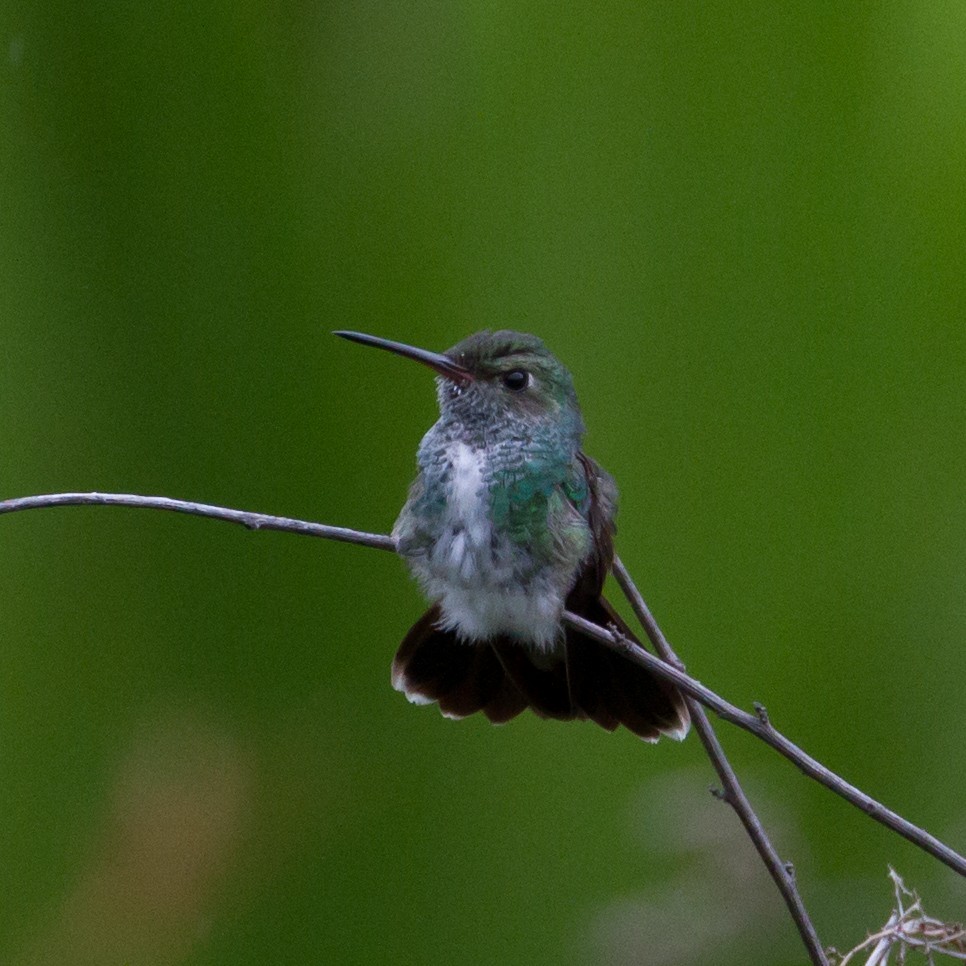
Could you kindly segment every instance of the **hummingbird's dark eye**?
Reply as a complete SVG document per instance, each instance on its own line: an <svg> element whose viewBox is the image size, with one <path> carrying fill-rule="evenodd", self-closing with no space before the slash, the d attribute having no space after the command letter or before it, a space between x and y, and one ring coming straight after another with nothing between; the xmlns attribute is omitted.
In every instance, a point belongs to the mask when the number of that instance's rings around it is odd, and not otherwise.
<svg viewBox="0 0 966 966"><path fill-rule="evenodd" d="M504 386L509 390L513 392L518 392L527 388L530 384L531 380L531 376L528 371L520 369L515 369L503 374L501 378Z"/></svg>

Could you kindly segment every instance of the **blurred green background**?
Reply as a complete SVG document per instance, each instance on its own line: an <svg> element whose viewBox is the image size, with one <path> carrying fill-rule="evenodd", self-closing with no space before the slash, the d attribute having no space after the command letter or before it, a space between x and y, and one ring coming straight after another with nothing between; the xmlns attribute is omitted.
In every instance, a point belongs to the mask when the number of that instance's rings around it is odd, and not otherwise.
<svg viewBox="0 0 966 966"><path fill-rule="evenodd" d="M622 486L619 550L694 674L740 705L764 700L778 725L831 767L961 850L966 846L966 392L966 7L959 3L877 5L453 3L8 3L0 11L0 496L87 489L163 494L387 532L413 475L415 445L435 415L431 377L416 366L334 340L328 330L349 327L440 349L483 327L538 332L573 370L590 430L586 445ZM503 963L800 964L805 957L776 893L728 810L706 793L714 778L696 741L644 747L628 734L522 718L501 729L410 706L388 686L390 657L423 603L398 560L376 551L143 511L71 507L0 519L0 962L22 964ZM847 950L890 913L886 863L894 864L936 915L964 918L964 881L807 780L751 738L722 726L722 736L785 857L793 859L822 940Z"/></svg>

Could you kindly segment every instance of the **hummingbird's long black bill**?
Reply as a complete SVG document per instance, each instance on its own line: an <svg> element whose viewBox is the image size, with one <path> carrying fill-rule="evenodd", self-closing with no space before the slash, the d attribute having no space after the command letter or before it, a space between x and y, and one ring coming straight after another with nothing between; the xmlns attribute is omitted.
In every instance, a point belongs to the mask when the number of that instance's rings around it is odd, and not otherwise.
<svg viewBox="0 0 966 966"><path fill-rule="evenodd" d="M339 330L332 333L353 342L382 349L419 362L430 367L445 378L462 385L469 383L475 378L471 372L444 355L401 343L362 333L351 331Z"/></svg>

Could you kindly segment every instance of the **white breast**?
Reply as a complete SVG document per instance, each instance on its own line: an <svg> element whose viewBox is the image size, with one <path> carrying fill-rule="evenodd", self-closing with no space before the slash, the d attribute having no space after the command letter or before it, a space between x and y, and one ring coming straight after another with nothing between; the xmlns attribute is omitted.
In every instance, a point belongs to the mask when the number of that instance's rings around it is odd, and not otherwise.
<svg viewBox="0 0 966 966"><path fill-rule="evenodd" d="M527 551L502 536L493 541L483 452L458 441L448 448L446 456L451 468L447 489L446 509L440 535L427 559L412 564L429 597L440 602L445 625L469 640L485 639L504 634L540 646L551 646L558 637L560 615L563 605L561 590L549 575L534 574L525 584L521 582L520 554Z"/></svg>

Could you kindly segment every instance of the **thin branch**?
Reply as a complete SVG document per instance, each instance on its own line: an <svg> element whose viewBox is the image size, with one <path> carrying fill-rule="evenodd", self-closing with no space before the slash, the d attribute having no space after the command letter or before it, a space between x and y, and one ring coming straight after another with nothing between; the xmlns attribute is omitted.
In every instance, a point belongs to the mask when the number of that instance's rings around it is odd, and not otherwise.
<svg viewBox="0 0 966 966"><path fill-rule="evenodd" d="M63 493L43 495L0 501L0 514L26 510L69 505L106 505L156 509L216 519L241 525L251 530L273 530L350 543L395 552L395 542L390 536L319 524L296 519L243 511L217 506L156 496L89 492L85 493Z"/></svg>
<svg viewBox="0 0 966 966"><path fill-rule="evenodd" d="M742 711L682 671L614 632L591 623L567 611L563 618L588 635L652 670L725 720L748 731L789 759L807 775L824 785L871 817L899 834L962 875L966 877L966 858L923 830L904 819L824 767L773 727L763 707L756 705L756 716ZM389 536L327 526L294 519L257 514L160 497L147 497L125 494L67 493L22 498L0 502L0 514L23 510L62 505L117 505L166 510L203 516L240 524L251 529L271 529L358 544L384 550L395 550L394 542ZM666 641L642 599L642 612L648 619L643 622L650 638L653 633Z"/></svg>
<svg viewBox="0 0 966 966"><path fill-rule="evenodd" d="M672 683L723 719L751 733L786 757L807 775L837 794L872 818L896 832L962 875L966 877L966 858L923 830L903 818L823 766L773 727L763 707L757 706L757 716L747 713L728 702L696 680L610 629L604 629L571 612L564 612L564 620L586 635L612 647L630 660L648 668Z"/></svg>
<svg viewBox="0 0 966 966"><path fill-rule="evenodd" d="M966 858L953 850L936 838L906 820L831 771L775 729L763 705L755 704L756 714L752 715L722 700L722 709L703 703L722 718L751 732L791 761L807 775L839 795L870 816L956 870L961 875L966 876ZM620 559L616 557L613 570L615 577L626 594L656 650L672 665L681 664Z"/></svg>
<svg viewBox="0 0 966 966"><path fill-rule="evenodd" d="M748 799L704 709L693 696L685 695L685 701L698 735L712 764L722 783L721 797L734 809L778 889L794 921L814 966L829 966L824 949L798 890L793 866L780 857ZM642 596L619 557L615 557L613 571L623 592L660 657L667 663L684 670L684 666L657 626Z"/></svg>

